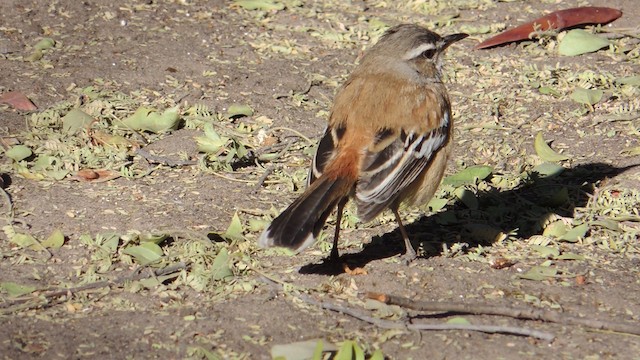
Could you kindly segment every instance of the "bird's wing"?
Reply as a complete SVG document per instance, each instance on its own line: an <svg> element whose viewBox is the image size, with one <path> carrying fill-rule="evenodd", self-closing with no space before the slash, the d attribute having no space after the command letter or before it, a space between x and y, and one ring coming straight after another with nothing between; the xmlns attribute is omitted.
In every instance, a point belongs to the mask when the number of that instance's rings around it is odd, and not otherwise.
<svg viewBox="0 0 640 360"><path fill-rule="evenodd" d="M447 143L450 124L450 116L448 110L443 113L444 115L439 127L425 133L401 130L396 132L384 131L384 132L396 137L390 144L380 151L368 151L365 155L363 166L356 188L356 199L358 207L358 216L364 221L370 220L391 204L401 192L415 181L426 168L436 152Z"/></svg>

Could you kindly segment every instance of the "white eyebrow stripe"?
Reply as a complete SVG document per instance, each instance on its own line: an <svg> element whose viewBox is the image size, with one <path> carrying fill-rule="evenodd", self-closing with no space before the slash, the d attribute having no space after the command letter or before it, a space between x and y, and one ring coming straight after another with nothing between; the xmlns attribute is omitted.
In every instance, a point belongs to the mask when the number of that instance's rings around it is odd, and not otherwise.
<svg viewBox="0 0 640 360"><path fill-rule="evenodd" d="M432 43L426 43L421 45L406 52L403 57L404 60L409 60L413 59L421 54L425 51L435 49L436 45Z"/></svg>

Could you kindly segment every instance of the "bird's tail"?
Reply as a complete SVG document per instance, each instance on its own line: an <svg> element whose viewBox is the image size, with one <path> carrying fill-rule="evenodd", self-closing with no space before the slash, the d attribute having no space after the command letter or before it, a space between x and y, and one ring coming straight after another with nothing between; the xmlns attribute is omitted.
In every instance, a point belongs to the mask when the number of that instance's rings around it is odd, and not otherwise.
<svg viewBox="0 0 640 360"><path fill-rule="evenodd" d="M303 250L314 243L316 238L330 214L340 201L348 196L355 182L346 178L330 178L326 176L322 176L307 188L305 192L277 217L272 222L270 226L263 232L258 241L259 247L269 247L276 246L289 248L298 252Z"/></svg>

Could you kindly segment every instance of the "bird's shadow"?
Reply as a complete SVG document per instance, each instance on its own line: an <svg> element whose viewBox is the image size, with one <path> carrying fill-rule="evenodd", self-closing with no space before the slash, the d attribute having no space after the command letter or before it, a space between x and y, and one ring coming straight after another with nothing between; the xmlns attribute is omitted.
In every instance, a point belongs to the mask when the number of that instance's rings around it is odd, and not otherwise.
<svg viewBox="0 0 640 360"><path fill-rule="evenodd" d="M607 178L612 178L638 165L633 165L619 168L601 163L588 163L564 170L560 175L543 177L534 172L523 185L511 190L501 191L495 188L477 193L477 209L471 209L459 201L430 216L424 216L412 223L405 226L415 249L421 248L420 256L425 258L440 254L445 246L449 248L455 244L466 244L468 250L481 245L485 246L492 245L485 231L514 233L521 238L526 239L542 233L542 222L552 213L567 217L573 217L575 208L585 207L598 182ZM330 261L308 264L301 267L299 273L306 274L336 275L344 272L343 264L353 268L361 268L372 261L396 256L404 252L404 243L398 229L375 237L358 253L344 254L340 257L340 265ZM476 236L478 228L486 236Z"/></svg>

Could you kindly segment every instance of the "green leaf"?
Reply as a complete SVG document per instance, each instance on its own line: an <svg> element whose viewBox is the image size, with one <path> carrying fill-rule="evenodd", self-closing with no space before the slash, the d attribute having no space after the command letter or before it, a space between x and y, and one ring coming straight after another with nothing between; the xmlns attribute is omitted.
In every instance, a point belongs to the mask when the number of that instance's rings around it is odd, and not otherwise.
<svg viewBox="0 0 640 360"><path fill-rule="evenodd" d="M336 354L334 358L334 360L352 360L354 355L354 350L355 342L351 341L344 341L343 343Z"/></svg>
<svg viewBox="0 0 640 360"><path fill-rule="evenodd" d="M596 89L591 89L577 88L571 93L570 98L578 103L583 104L590 106L597 104L602 98L604 93L602 90Z"/></svg>
<svg viewBox="0 0 640 360"><path fill-rule="evenodd" d="M25 159L29 157L33 154L30 148L26 146L22 145L18 145L14 146L10 149L6 151L5 155L10 158L17 162L18 162Z"/></svg>
<svg viewBox="0 0 640 360"><path fill-rule="evenodd" d="M563 235L559 239L564 241L571 242L577 242L579 239L584 238L585 235L589 229L589 225L587 224L581 224L569 230Z"/></svg>
<svg viewBox="0 0 640 360"><path fill-rule="evenodd" d="M62 119L62 128L65 133L74 133L79 130L86 127L94 121L93 117L83 111L79 109L71 109Z"/></svg>
<svg viewBox="0 0 640 360"><path fill-rule="evenodd" d="M28 234L18 233L16 233L12 235L14 236L9 237L9 241L17 245L21 248L26 248L30 247L35 250L37 249L35 248L41 247L38 241L32 236Z"/></svg>
<svg viewBox="0 0 640 360"><path fill-rule="evenodd" d="M233 240L239 240L244 238L243 233L243 227L236 211L223 237Z"/></svg>
<svg viewBox="0 0 640 360"><path fill-rule="evenodd" d="M380 349L376 349L369 360L383 360L385 359L384 355Z"/></svg>
<svg viewBox="0 0 640 360"><path fill-rule="evenodd" d="M227 113L227 117L229 118L233 118L249 116L253 115L254 112L252 108L247 105L236 104L232 104L229 108Z"/></svg>
<svg viewBox="0 0 640 360"><path fill-rule="evenodd" d="M535 245L530 245L530 248L534 251L538 253L541 257L546 258L555 258L560 255L560 250L557 248L545 246Z"/></svg>
<svg viewBox="0 0 640 360"><path fill-rule="evenodd" d="M550 178L559 175L564 172L565 168L557 164L550 162L545 162L535 166L532 170L532 172L538 173L541 178L545 178L549 177Z"/></svg>
<svg viewBox="0 0 640 360"><path fill-rule="evenodd" d="M364 351L359 345L354 342L353 346L354 354L354 359L357 360L365 360L365 356Z"/></svg>
<svg viewBox="0 0 640 360"><path fill-rule="evenodd" d="M610 42L606 39L581 29L575 29L567 32L565 36L560 41L558 47L558 54L566 56L574 56L597 51L602 48L609 46Z"/></svg>
<svg viewBox="0 0 640 360"><path fill-rule="evenodd" d="M636 75L634 76L633 76L617 78L613 81L617 84L627 85L640 86L640 75Z"/></svg>
<svg viewBox="0 0 640 360"><path fill-rule="evenodd" d="M222 280L234 276L229 266L229 256L228 252L226 248L221 248L219 252L213 262L211 266L211 272L213 280Z"/></svg>
<svg viewBox="0 0 640 360"><path fill-rule="evenodd" d="M322 360L323 348L323 341L322 339L318 339L312 355L312 360Z"/></svg>
<svg viewBox="0 0 640 360"><path fill-rule="evenodd" d="M547 86L543 86L538 89L540 93L545 95L560 96L561 94L560 92L550 87Z"/></svg>
<svg viewBox="0 0 640 360"><path fill-rule="evenodd" d="M635 156L640 155L640 146L636 146L636 147L627 148L620 151L620 154L627 156Z"/></svg>
<svg viewBox="0 0 640 360"><path fill-rule="evenodd" d="M158 234L144 233L139 236L139 239L140 243L150 242L158 245L168 238L170 236L167 234Z"/></svg>
<svg viewBox="0 0 640 360"><path fill-rule="evenodd" d="M619 225L619 222L611 219L605 218L606 219L596 220L591 222L591 225L595 226L599 226L610 230L616 231L620 231L621 229Z"/></svg>
<svg viewBox="0 0 640 360"><path fill-rule="evenodd" d="M55 40L51 38L43 38L34 45L34 50L36 50L40 51L49 49L55 46Z"/></svg>
<svg viewBox="0 0 640 360"><path fill-rule="evenodd" d="M217 153L221 148L225 147L229 140L230 139L226 137L222 137L213 129L213 125L210 123L206 123L204 126L205 137L201 136L195 138L199 152L210 153Z"/></svg>
<svg viewBox="0 0 640 360"><path fill-rule="evenodd" d="M454 191L455 196L471 210L477 210L479 205L478 202L476 195L471 191L463 188L459 188Z"/></svg>
<svg viewBox="0 0 640 360"><path fill-rule="evenodd" d="M543 137L542 132L537 132L534 142L534 148L537 154L542 160L551 162L555 162L569 159L569 157L565 155L555 152L546 142Z"/></svg>
<svg viewBox="0 0 640 360"><path fill-rule="evenodd" d="M63 246L65 237L61 230L57 229L55 229L49 236L46 240L44 240L41 244L43 247L48 248L58 249Z"/></svg>
<svg viewBox="0 0 640 360"><path fill-rule="evenodd" d="M154 243L150 242L145 242L140 245L127 247L123 251L123 253L132 256L138 264L145 266L158 260L162 257L163 253L162 249Z"/></svg>
<svg viewBox="0 0 640 360"><path fill-rule="evenodd" d="M123 123L127 126L135 130L148 131L155 133L160 133L176 129L179 123L179 105L166 110L161 114L151 109L144 107L140 107L134 114L123 120Z"/></svg>
<svg viewBox="0 0 640 360"><path fill-rule="evenodd" d="M58 170L49 170L44 172L48 177L53 179L59 181L65 178L70 172L69 170L60 169Z"/></svg>
<svg viewBox="0 0 640 360"><path fill-rule="evenodd" d="M31 293L37 289L33 286L21 285L14 282L2 282L0 285L0 289L6 292L11 297L18 297L27 294Z"/></svg>
<svg viewBox="0 0 640 360"><path fill-rule="evenodd" d="M434 198L431 199L427 205L427 208L432 212L437 212L446 206L448 202L448 199L434 197Z"/></svg>
<svg viewBox="0 0 640 360"><path fill-rule="evenodd" d="M547 225L544 230L543 232L543 236L558 238L566 234L567 230L566 224L562 221L558 220Z"/></svg>
<svg viewBox="0 0 640 360"><path fill-rule="evenodd" d="M477 165L475 166L471 166L453 175L449 176L444 179L442 183L446 185L450 185L454 187L457 187L468 184L475 184L479 180L483 180L489 176L493 172L493 168L489 166L481 165Z"/></svg>
<svg viewBox="0 0 640 360"><path fill-rule="evenodd" d="M278 10L282 10L286 7L284 4L270 0L237 0L233 3L247 10L258 10L265 11Z"/></svg>
<svg viewBox="0 0 640 360"><path fill-rule="evenodd" d="M277 344L272 346L271 351L271 356L273 360L279 357L289 360L305 360L310 359L317 360L322 360L323 351L331 351L331 349L323 349L323 339L313 339L311 340L303 341L286 344Z"/></svg>
<svg viewBox="0 0 640 360"><path fill-rule="evenodd" d="M544 266L535 266L530 269L526 273L519 275L520 278L530 280L537 281L541 281L549 279L554 277L558 274L556 269Z"/></svg>

